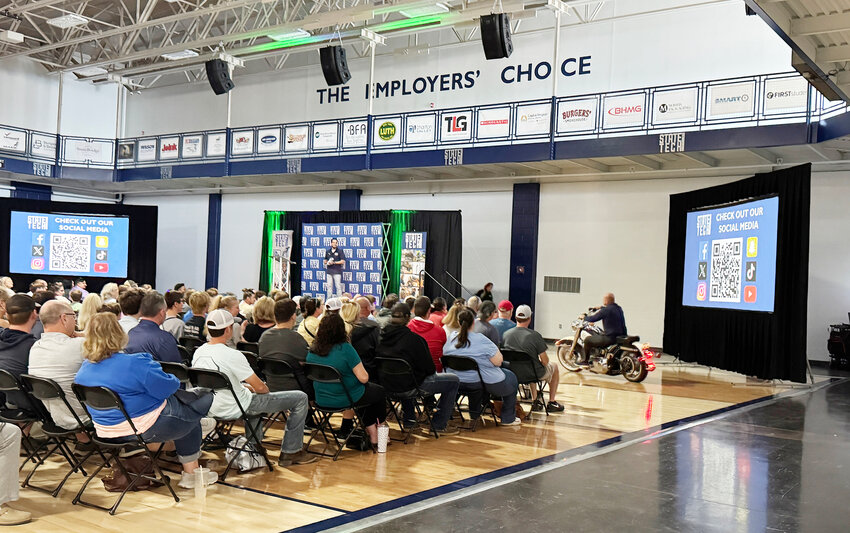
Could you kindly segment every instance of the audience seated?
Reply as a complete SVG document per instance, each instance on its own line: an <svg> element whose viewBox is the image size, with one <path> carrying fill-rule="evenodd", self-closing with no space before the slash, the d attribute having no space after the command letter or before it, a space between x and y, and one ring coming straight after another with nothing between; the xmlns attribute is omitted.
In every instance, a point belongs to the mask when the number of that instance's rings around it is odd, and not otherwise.
<svg viewBox="0 0 850 533"><path fill-rule="evenodd" d="M23 294L16 294L6 301L6 312L10 327L0 330L0 369L7 371L17 378L28 371L30 350L36 340L31 331L37 319L35 300L31 297ZM22 409L32 410L33 406L25 393L17 391L6 392L6 401Z"/></svg>
<svg viewBox="0 0 850 533"><path fill-rule="evenodd" d="M183 471L179 486L183 488L194 488L196 480L195 471L198 466L202 436L201 420L212 402L212 395L201 395L189 403L180 400L174 395L180 384L177 378L164 372L159 364L147 353L123 353L128 339L115 316L108 313L100 313L91 318L82 350L86 358L77 374L75 382L85 386L103 386L115 392L123 403L136 428L147 442L162 442L173 441ZM98 437L133 441L132 430L118 410L89 410ZM215 472L207 472L202 480L205 485L215 483L218 477Z"/></svg>
<svg viewBox="0 0 850 533"><path fill-rule="evenodd" d="M399 298L397 294L391 293L385 296L381 308L376 315L376 319L380 327L382 328L390 321L391 315L391 310L394 305L399 302Z"/></svg>
<svg viewBox="0 0 850 533"><path fill-rule="evenodd" d="M77 278L74 285L70 291L77 291L81 293L81 302L90 294L87 290L87 283L85 279L81 278Z"/></svg>
<svg viewBox="0 0 850 533"><path fill-rule="evenodd" d="M169 333L161 328L165 320L166 312L166 301L160 293L151 290L143 295L139 310L139 323L128 332L129 339L126 349L128 353L150 353L155 361L173 362L178 363L182 362L175 338Z"/></svg>
<svg viewBox="0 0 850 533"><path fill-rule="evenodd" d="M119 297L118 302L122 312L122 316L119 322L123 330L127 333L139 324L140 308L144 292L138 289L134 288L124 291Z"/></svg>
<svg viewBox="0 0 850 533"><path fill-rule="evenodd" d="M82 292L74 288L69 294L70 301L71 303L71 307L75 314L79 312L82 306L83 295Z"/></svg>
<svg viewBox="0 0 850 533"><path fill-rule="evenodd" d="M263 333L275 325L274 316L274 300L269 297L265 296L258 299L253 308L252 321L243 327L242 338L245 342L258 342Z"/></svg>
<svg viewBox="0 0 850 533"><path fill-rule="evenodd" d="M319 323L319 317L322 313L322 310L317 299L308 297L301 300L302 310L302 314L304 318L299 326L297 331L309 345L313 342L318 331Z"/></svg>
<svg viewBox="0 0 850 533"><path fill-rule="evenodd" d="M77 327L78 331L84 331L88 323L89 319L100 311L103 305L102 300L99 294L94 292L89 294L89 295L84 301L79 312L77 320Z"/></svg>
<svg viewBox="0 0 850 533"><path fill-rule="evenodd" d="M197 349L193 357L192 366L220 371L227 376L245 412L254 416L244 423L251 424L257 435L262 437L263 429L263 420L261 415L288 411L286 429L281 446L279 465L284 467L294 464L305 464L314 462L318 457L306 454L303 444L303 431L309 406L307 394L299 390L291 390L271 392L266 384L253 371L244 355L240 352L226 346L227 340L231 337L234 320L230 312L220 309L211 312L207 318L207 327L210 337L210 341ZM209 416L220 419L230 420L243 416L232 395L228 393L216 394L209 411Z"/></svg>
<svg viewBox="0 0 850 533"><path fill-rule="evenodd" d="M111 282L104 285L102 289L100 294L103 304L112 303L117 301L119 294L119 289L117 284Z"/></svg>
<svg viewBox="0 0 850 533"><path fill-rule="evenodd" d="M446 307L446 303L445 299L441 297L438 297L433 300L431 308L431 312L429 320L439 327L442 327L442 320L445 316L447 311Z"/></svg>
<svg viewBox="0 0 850 533"><path fill-rule="evenodd" d="M559 385L559 369L557 364L549 359L547 353L547 345L541 334L529 328L532 315L532 311L529 305L520 305L517 309L517 326L505 332L503 347L507 350L523 352L539 360L541 364L546 370L541 380L549 384L549 400L546 407L548 411L560 412L564 411L564 407L556 401L556 396ZM532 410L537 411L543 411L542 404L534 403ZM532 387L532 399L536 397L537 392L536 387Z"/></svg>
<svg viewBox="0 0 850 533"><path fill-rule="evenodd" d="M478 313L482 302L478 296L472 296L466 301L466 306L472 310L476 314Z"/></svg>
<svg viewBox="0 0 850 533"><path fill-rule="evenodd" d="M164 296L166 304L166 318L162 325L162 329L171 334L178 341L184 334L184 328L185 324L179 315L182 311L184 303L183 293L173 290L167 292Z"/></svg>
<svg viewBox="0 0 850 533"><path fill-rule="evenodd" d="M459 302L455 301L452 306L442 320L442 326L446 334L447 338L451 336L452 333L459 331L460 327L458 320L458 314L466 308L462 300Z"/></svg>
<svg viewBox="0 0 850 533"><path fill-rule="evenodd" d="M0 328L5 328L9 326L9 322L6 318L6 301L14 295L12 291L6 287L0 286Z"/></svg>
<svg viewBox="0 0 850 533"><path fill-rule="evenodd" d="M49 291L53 293L55 299L65 302L70 304L70 300L65 296L65 288L62 282L55 282L49 285Z"/></svg>
<svg viewBox="0 0 850 533"><path fill-rule="evenodd" d="M513 309L512 303L508 300L502 300L497 307L498 318L490 320L490 324L498 331L501 339L503 339L506 331L516 326L516 323L511 320Z"/></svg>
<svg viewBox="0 0 850 533"><path fill-rule="evenodd" d="M438 410L433 419L433 429L440 435L456 434L459 430L446 426L454 409L459 383L458 376L445 373L437 374L427 341L407 327L411 313L407 303L398 303L391 309L391 321L382 331L377 351L378 357L397 358L407 361L411 366L419 388L432 394L439 394ZM416 423L413 400L404 400L402 404L404 427L413 427Z"/></svg>
<svg viewBox="0 0 850 533"><path fill-rule="evenodd" d="M283 299L276 302L274 307L275 327L266 331L261 337L259 343L259 358L285 361L291 365L295 373L293 377L288 377L267 376L267 383L270 391L302 390L312 397L312 386L304 374L302 367L306 360L309 347L304 338L292 329L295 321L296 303L289 299Z"/></svg>
<svg viewBox="0 0 850 533"><path fill-rule="evenodd" d="M18 426L8 423L3 423L0 427L0 526L10 526L24 524L30 522L32 515L28 512L10 508L7 503L19 500L19 475L18 471L20 458L22 432Z"/></svg>
<svg viewBox="0 0 850 533"><path fill-rule="evenodd" d="M37 310L48 301L55 300L55 296L53 292L38 289L32 298L35 302ZM44 330L42 322L38 317L32 328L31 333L36 339L39 339Z"/></svg>
<svg viewBox="0 0 850 533"><path fill-rule="evenodd" d="M253 289L243 289L243 298L239 305L239 311L243 319L247 319L251 317L253 306L256 302L256 298Z"/></svg>
<svg viewBox="0 0 850 533"><path fill-rule="evenodd" d="M189 298L189 303L193 314L187 322L184 317L185 324L184 327L184 336L196 338L206 342L205 323L205 317L207 313L210 302L209 295L204 292L193 292Z"/></svg>
<svg viewBox="0 0 850 533"><path fill-rule="evenodd" d="M436 371L443 372L442 364L440 360L443 354L443 348L447 339L445 330L431 320L432 315L430 299L426 296L421 296L415 300L413 309L414 317L408 324L409 329L426 340Z"/></svg>
<svg viewBox="0 0 850 533"><path fill-rule="evenodd" d="M498 331L490 323L491 320L496 317L496 305L491 301L483 301L479 310L477 319L474 326L474 331L483 334L497 346L499 346L501 342L501 337Z"/></svg>
<svg viewBox="0 0 850 533"><path fill-rule="evenodd" d="M239 314L238 300L235 296L227 295L220 300L220 306L219 308L227 310L234 318L233 334L226 344L230 347L235 349L238 343L242 341L243 318Z"/></svg>
<svg viewBox="0 0 850 533"><path fill-rule="evenodd" d="M474 359L478 364L484 384L483 388L478 374L474 371L455 371L448 368L448 372L458 375L460 382L459 392L467 395L469 404L470 416L476 418L483 408L484 392L501 397L502 405L500 418L503 426L518 426L522 423L515 413L518 385L516 376L509 370L500 367L503 360L498 347L482 334L473 332L474 316L472 310L464 309L458 314L459 330L450 334L443 351L445 355L465 356Z"/></svg>
<svg viewBox="0 0 850 533"><path fill-rule="evenodd" d="M353 328L350 332L350 342L357 352L367 371L371 377L375 375L374 359L380 336L380 329L376 321L371 319L371 306L366 298L360 297L353 303L356 314L356 318L353 323Z"/></svg>

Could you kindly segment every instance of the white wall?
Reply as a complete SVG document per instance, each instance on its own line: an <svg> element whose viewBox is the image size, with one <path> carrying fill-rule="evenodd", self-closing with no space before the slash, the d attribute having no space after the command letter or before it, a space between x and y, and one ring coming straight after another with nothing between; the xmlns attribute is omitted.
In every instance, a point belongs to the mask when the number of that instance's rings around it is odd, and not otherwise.
<svg viewBox="0 0 850 533"><path fill-rule="evenodd" d="M208 195L129 197L124 203L132 205L158 205L157 268L156 288L162 291L172 287L178 282L182 282L193 288L204 288L206 265L208 206ZM222 248L222 253L226 252L226 248Z"/></svg>
<svg viewBox="0 0 850 533"><path fill-rule="evenodd" d="M46 71L40 64L25 58L0 59L0 103L0 124L20 127L55 133L58 98L58 90L59 80L58 75L49 76Z"/></svg>

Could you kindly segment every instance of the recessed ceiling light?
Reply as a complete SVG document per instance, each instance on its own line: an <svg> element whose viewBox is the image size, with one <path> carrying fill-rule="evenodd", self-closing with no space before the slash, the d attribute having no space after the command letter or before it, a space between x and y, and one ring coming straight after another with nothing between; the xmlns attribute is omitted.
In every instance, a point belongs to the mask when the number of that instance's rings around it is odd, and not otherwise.
<svg viewBox="0 0 850 533"><path fill-rule="evenodd" d="M400 14L408 18L445 13L449 11L449 7L447 5L440 3L434 3L436 4L417 7L411 7L399 11Z"/></svg>
<svg viewBox="0 0 850 533"><path fill-rule="evenodd" d="M272 40L279 41L284 41L301 38L310 37L311 33L305 30L299 28L295 30L283 33L275 34L270 34L266 36Z"/></svg>
<svg viewBox="0 0 850 533"><path fill-rule="evenodd" d="M185 50L181 51L163 54L160 56L168 60L175 60L186 59L198 56L199 55L196 51L192 50Z"/></svg>
<svg viewBox="0 0 850 533"><path fill-rule="evenodd" d="M62 16L47 20L47 24L51 25L58 28L65 29L81 25L87 24L90 20L77 14L67 14Z"/></svg>
<svg viewBox="0 0 850 533"><path fill-rule="evenodd" d="M95 76L108 73L108 71L102 67L98 67L94 66L95 67L87 67L72 71L76 74L80 76L87 77Z"/></svg>

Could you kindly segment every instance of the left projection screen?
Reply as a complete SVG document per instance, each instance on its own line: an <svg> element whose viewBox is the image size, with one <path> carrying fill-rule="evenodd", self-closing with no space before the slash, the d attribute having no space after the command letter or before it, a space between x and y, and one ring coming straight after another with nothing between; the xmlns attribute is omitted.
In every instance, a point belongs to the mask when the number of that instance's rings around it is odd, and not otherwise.
<svg viewBox="0 0 850 533"><path fill-rule="evenodd" d="M129 222L128 217L71 214L24 212L12 211L10 229L10 272L14 273L65 276L90 276L118 278L127 276Z"/></svg>

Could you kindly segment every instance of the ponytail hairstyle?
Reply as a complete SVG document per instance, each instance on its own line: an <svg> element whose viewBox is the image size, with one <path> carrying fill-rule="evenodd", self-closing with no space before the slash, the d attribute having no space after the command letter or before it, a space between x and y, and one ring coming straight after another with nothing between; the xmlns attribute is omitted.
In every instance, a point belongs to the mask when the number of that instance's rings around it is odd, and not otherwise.
<svg viewBox="0 0 850 533"><path fill-rule="evenodd" d="M458 313L458 321L460 328L457 339L456 348L460 349L470 345L469 336L470 329L472 328L475 321L475 317L472 311L468 309L464 309Z"/></svg>

